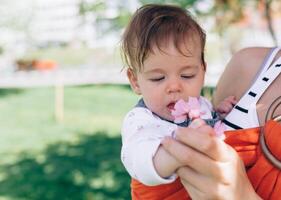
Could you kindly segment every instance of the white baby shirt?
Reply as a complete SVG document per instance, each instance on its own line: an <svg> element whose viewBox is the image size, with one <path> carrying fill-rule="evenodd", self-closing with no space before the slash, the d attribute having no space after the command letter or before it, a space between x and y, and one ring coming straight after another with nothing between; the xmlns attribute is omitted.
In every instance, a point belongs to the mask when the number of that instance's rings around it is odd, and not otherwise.
<svg viewBox="0 0 281 200"><path fill-rule="evenodd" d="M125 116L121 132L122 136L122 140L121 159L126 169L132 178L136 179L142 183L146 185L152 186L161 184L165 184L173 182L177 178L176 174L166 178L163 178L158 175L154 167L153 158L157 150L160 145L162 139L167 136L172 136L173 132L177 129L177 125L171 122L162 119L153 113L145 107L135 107ZM201 109L205 114L201 117L204 119L208 119L212 118L212 106L210 102L206 99L200 96L199 101L201 105Z"/></svg>

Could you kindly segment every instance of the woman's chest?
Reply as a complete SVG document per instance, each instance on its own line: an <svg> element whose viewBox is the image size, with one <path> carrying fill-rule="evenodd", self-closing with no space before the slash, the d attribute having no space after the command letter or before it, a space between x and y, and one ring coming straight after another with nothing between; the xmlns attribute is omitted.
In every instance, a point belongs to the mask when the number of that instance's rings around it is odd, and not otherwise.
<svg viewBox="0 0 281 200"><path fill-rule="evenodd" d="M281 115L281 74L279 74L279 75L276 79L268 88L261 97L258 102L256 106L258 116L260 124L263 125L266 119L266 118L270 118L275 117L279 115Z"/></svg>

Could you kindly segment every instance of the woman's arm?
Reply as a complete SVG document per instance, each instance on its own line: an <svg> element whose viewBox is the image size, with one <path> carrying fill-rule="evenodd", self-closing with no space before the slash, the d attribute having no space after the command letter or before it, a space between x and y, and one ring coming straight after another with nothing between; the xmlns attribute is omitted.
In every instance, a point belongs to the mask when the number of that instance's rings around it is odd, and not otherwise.
<svg viewBox="0 0 281 200"><path fill-rule="evenodd" d="M246 48L239 51L235 54L227 65L221 77L218 82L216 90L213 97L213 103L215 108L222 100L228 96L233 95L235 96L238 102L243 95L250 87L257 74L261 68L264 61L268 54L272 48L256 47ZM277 97L281 96L280 88L281 80L281 75L278 76L264 93L259 100L256 107L260 124L263 125L265 121L265 115L270 105ZM280 105L275 114L281 114L281 107ZM281 55L281 50L274 59L277 60Z"/></svg>
<svg viewBox="0 0 281 200"><path fill-rule="evenodd" d="M246 48L241 50L234 54L232 58L227 65L223 73L220 78L216 87L216 90L213 97L213 103L216 108L220 102L227 97L234 95L238 101L244 93L250 86L261 66L266 56L271 48L253 47L251 48Z"/></svg>

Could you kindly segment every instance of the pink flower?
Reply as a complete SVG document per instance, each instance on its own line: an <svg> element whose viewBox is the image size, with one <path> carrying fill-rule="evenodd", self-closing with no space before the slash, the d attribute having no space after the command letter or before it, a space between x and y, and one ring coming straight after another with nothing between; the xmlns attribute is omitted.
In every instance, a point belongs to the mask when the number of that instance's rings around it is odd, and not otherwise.
<svg viewBox="0 0 281 200"><path fill-rule="evenodd" d="M185 121L187 117L188 111L189 113L189 108L188 103L181 99L180 100L176 102L174 106L174 110L172 110L171 114L175 117L174 122L177 123L181 123Z"/></svg>
<svg viewBox="0 0 281 200"><path fill-rule="evenodd" d="M187 117L192 120L200 119L204 112L201 111L201 107L198 98L194 97L189 97L189 98L188 102L186 102L182 99L181 99L175 103L174 108L175 109L171 111L171 113L175 119L174 120L175 123L180 123L184 122L187 118ZM225 125L220 121L219 121L215 123L214 128L215 135L220 138L223 139L225 138L224 132L226 129Z"/></svg>
<svg viewBox="0 0 281 200"><path fill-rule="evenodd" d="M200 103L197 97L189 97L189 98L188 102L185 102L185 101L181 99L175 103L174 109L171 113L175 118L174 122L176 123L180 123L185 121L187 117L187 116L191 119L201 118L199 117L203 114L204 114L201 110Z"/></svg>
<svg viewBox="0 0 281 200"><path fill-rule="evenodd" d="M189 108L189 112L188 115L190 119L193 119L200 118L200 117L202 113L201 114L200 104L198 98L194 97L189 97L189 99L187 103Z"/></svg>
<svg viewBox="0 0 281 200"><path fill-rule="evenodd" d="M175 117L174 122L177 123L181 123L185 121L187 117L187 116L191 119L201 118L199 117L203 114L205 114L201 112L200 103L197 97L189 97L189 98L188 102L186 102L182 99L181 99L175 103L174 110L172 110L171 114Z"/></svg>

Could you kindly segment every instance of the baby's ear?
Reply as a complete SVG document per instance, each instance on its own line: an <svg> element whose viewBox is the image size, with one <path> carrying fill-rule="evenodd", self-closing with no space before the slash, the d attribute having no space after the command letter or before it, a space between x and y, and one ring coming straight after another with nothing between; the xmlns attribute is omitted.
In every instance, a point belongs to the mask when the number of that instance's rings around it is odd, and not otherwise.
<svg viewBox="0 0 281 200"><path fill-rule="evenodd" d="M141 91L139 86L137 77L136 73L134 73L132 69L129 68L127 71L127 76L128 78L132 89L136 94L141 95Z"/></svg>
<svg viewBox="0 0 281 200"><path fill-rule="evenodd" d="M207 69L207 63L205 61L202 63L202 68L203 66L205 72Z"/></svg>

